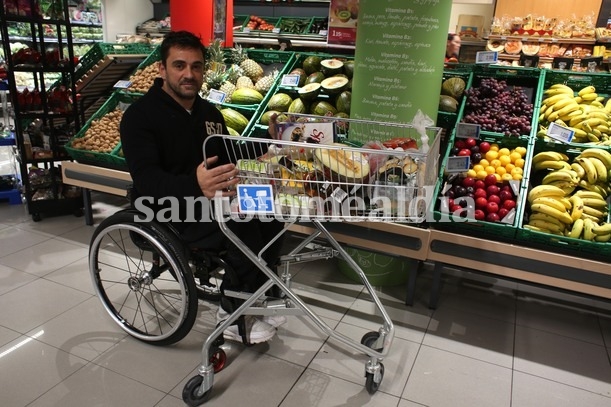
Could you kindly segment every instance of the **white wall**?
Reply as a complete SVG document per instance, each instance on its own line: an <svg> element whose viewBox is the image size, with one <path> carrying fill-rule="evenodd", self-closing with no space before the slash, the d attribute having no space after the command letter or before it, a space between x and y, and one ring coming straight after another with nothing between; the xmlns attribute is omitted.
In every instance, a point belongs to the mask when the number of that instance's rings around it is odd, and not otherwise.
<svg viewBox="0 0 611 407"><path fill-rule="evenodd" d="M102 0L104 25L104 42L116 42L116 34L134 34L136 31L136 26L145 21L153 18L154 12L154 7L150 0Z"/></svg>
<svg viewBox="0 0 611 407"><path fill-rule="evenodd" d="M453 0L452 10L450 18L450 24L447 32L456 32L457 30L458 17L462 14L473 15L480 15L484 17L484 29L489 31L494 14L494 0ZM477 3L487 2L489 4L479 4Z"/></svg>

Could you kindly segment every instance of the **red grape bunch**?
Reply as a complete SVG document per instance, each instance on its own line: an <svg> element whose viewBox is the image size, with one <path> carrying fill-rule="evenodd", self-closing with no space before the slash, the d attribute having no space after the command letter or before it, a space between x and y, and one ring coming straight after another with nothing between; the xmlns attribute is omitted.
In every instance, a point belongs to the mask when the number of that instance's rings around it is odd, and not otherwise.
<svg viewBox="0 0 611 407"><path fill-rule="evenodd" d="M482 130L501 133L507 136L517 137L521 135L526 135L530 134L533 109L533 104L529 102L529 98L521 87L509 87L505 81L492 78L483 78L479 86L470 88L466 92L467 98L465 110L464 122L477 124L481 125Z"/></svg>

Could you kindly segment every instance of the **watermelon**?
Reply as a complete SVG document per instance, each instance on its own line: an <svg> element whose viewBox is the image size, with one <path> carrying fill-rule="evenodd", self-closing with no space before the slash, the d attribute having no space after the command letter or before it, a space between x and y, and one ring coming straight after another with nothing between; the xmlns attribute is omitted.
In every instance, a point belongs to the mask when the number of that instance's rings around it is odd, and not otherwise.
<svg viewBox="0 0 611 407"><path fill-rule="evenodd" d="M303 63L302 66L307 75L309 75L315 72L320 71L322 58L318 56L312 55L306 58Z"/></svg>
<svg viewBox="0 0 611 407"><path fill-rule="evenodd" d="M232 93L231 98L231 103L236 104L245 105L260 104L263 100L263 95L255 89L243 87L236 90Z"/></svg>
<svg viewBox="0 0 611 407"><path fill-rule="evenodd" d="M328 102L324 100L316 100L310 107L310 113L319 116L334 115L337 113L337 109L332 105Z"/></svg>
<svg viewBox="0 0 611 407"><path fill-rule="evenodd" d="M442 83L442 87L441 94L449 96L457 100L461 98L464 92L466 85L464 80L458 77L454 77L447 79Z"/></svg>
<svg viewBox="0 0 611 407"><path fill-rule="evenodd" d="M342 91L337 97L335 103L338 112L342 112L348 114L350 113L351 101L351 92L349 91Z"/></svg>
<svg viewBox="0 0 611 407"><path fill-rule="evenodd" d="M275 110L281 112L287 112L293 100L288 94L282 93L278 93L274 95L269 101L267 107L268 110Z"/></svg>
<svg viewBox="0 0 611 407"><path fill-rule="evenodd" d="M288 109L288 113L291 113L304 114L307 112L307 108L302 99L300 98L295 98L291 104Z"/></svg>
<svg viewBox="0 0 611 407"><path fill-rule="evenodd" d="M314 99L319 95L321 87L321 83L311 83L305 85L298 90L299 97L305 100L310 100Z"/></svg>
<svg viewBox="0 0 611 407"><path fill-rule="evenodd" d="M249 120L246 116L235 110L230 108L222 108L221 112L223 116L227 127L233 129L241 134L246 128L248 124Z"/></svg>

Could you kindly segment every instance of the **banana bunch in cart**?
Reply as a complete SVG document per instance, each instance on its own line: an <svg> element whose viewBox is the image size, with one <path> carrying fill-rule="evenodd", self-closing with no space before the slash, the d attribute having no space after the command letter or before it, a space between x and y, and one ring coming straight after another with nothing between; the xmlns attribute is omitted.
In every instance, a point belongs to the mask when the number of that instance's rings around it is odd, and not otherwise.
<svg viewBox="0 0 611 407"><path fill-rule="evenodd" d="M418 192L418 187L423 185L426 162L426 155L420 152L417 141L413 138L393 136L391 129L384 129L382 141L373 140L363 143L351 142L350 133L363 123L341 120L287 122L278 124L278 140L269 140L266 154L256 157L242 157L237 163L242 183L272 185L274 193L274 205L277 213L293 213L328 216L329 212L337 211L346 216L371 214L372 211L378 211L385 216L396 213L401 207L405 208ZM362 128L359 133L370 131L371 137L380 137L379 130Z"/></svg>

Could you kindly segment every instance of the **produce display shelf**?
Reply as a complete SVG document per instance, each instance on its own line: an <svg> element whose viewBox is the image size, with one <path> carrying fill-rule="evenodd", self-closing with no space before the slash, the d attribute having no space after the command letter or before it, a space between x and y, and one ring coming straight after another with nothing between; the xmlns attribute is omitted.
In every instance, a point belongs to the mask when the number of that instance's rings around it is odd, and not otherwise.
<svg viewBox="0 0 611 407"><path fill-rule="evenodd" d="M536 42L545 43L561 43L582 44L586 44L588 45L597 43L595 38L560 38L545 36L513 35L488 35L487 40L508 41L506 40L513 41Z"/></svg>

